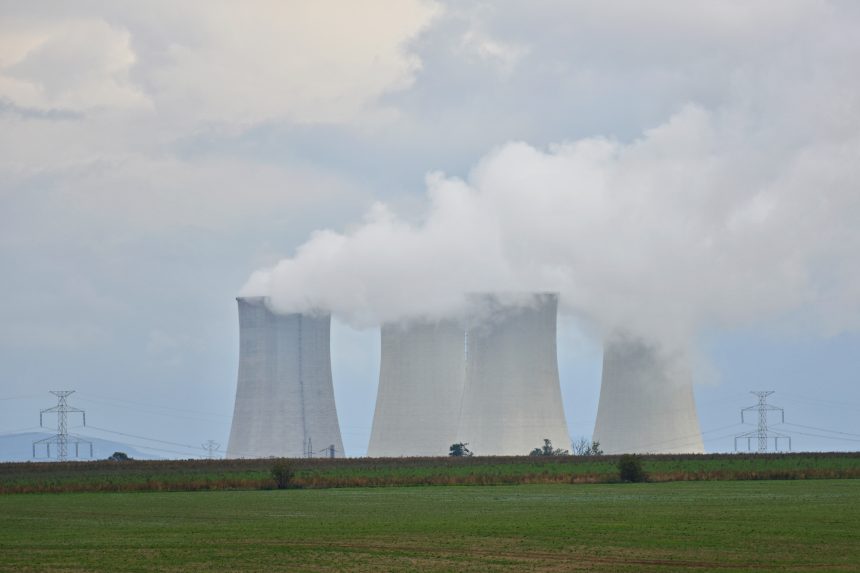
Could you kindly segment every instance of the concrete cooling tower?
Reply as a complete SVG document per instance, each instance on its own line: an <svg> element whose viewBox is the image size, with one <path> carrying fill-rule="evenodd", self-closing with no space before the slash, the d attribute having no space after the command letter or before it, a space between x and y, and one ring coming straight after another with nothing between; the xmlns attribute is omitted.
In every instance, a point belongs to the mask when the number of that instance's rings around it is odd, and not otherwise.
<svg viewBox="0 0 860 573"><path fill-rule="evenodd" d="M276 315L267 307L263 298L238 298L240 334L240 353L236 399L227 455L232 458L279 457L306 457L310 450L315 457L329 455L320 451L333 446L336 457L343 457L343 447L336 411L332 381L330 355L330 317L299 314Z"/></svg>
<svg viewBox="0 0 860 573"><path fill-rule="evenodd" d="M597 416L593 439L599 441L605 454L636 453L703 453L704 449L693 395L691 373L679 358L667 355L640 338L616 335L605 342L602 379Z"/></svg>
<svg viewBox="0 0 860 573"><path fill-rule="evenodd" d="M395 456L446 456L454 442L466 442L477 455L525 455L549 438L557 448L569 448L569 439L562 404L556 356L556 323L557 295L541 294L502 298L492 295L472 296L470 317L461 324L455 321L383 326L379 390L368 455L372 457Z"/></svg>
<svg viewBox="0 0 860 573"><path fill-rule="evenodd" d="M545 438L550 439L556 448L569 449L570 441L563 409L557 362L556 335L557 295L548 293L529 296L530 300L513 305L502 302L495 296L482 296L482 306L489 309L488 315L468 329L466 344L466 379L457 441L468 442L470 449L479 455L524 455L542 445Z"/></svg>
<svg viewBox="0 0 860 573"><path fill-rule="evenodd" d="M371 435L367 455L372 457L427 456L445 456L455 441L465 374L464 361L464 328L453 321L442 321L433 323L385 324L381 330L381 356L379 385Z"/></svg>

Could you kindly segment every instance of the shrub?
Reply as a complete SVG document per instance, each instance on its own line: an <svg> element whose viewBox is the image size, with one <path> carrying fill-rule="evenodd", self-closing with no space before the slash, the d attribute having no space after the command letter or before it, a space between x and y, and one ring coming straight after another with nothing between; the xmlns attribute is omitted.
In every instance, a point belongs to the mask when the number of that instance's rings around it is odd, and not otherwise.
<svg viewBox="0 0 860 573"><path fill-rule="evenodd" d="M289 463L285 460L277 460L272 467L271 474L275 482L278 489L285 489L291 486L294 476L294 472Z"/></svg>
<svg viewBox="0 0 860 573"><path fill-rule="evenodd" d="M618 465L619 477L622 482L642 482L647 481L647 474L643 469L641 459L637 456L629 454L624 454L619 458Z"/></svg>
<svg viewBox="0 0 860 573"><path fill-rule="evenodd" d="M581 437L572 443L572 455L581 456L596 456L603 455L603 451L600 447L600 441L589 441L586 437Z"/></svg>
<svg viewBox="0 0 860 573"><path fill-rule="evenodd" d="M544 443L543 447L536 448L531 451L529 455L532 456L563 456L569 454L568 450L554 449L550 439L544 439Z"/></svg>
<svg viewBox="0 0 860 573"><path fill-rule="evenodd" d="M449 449L449 456L456 457L470 457L474 454L467 448L468 443L464 443L460 442L451 445Z"/></svg>

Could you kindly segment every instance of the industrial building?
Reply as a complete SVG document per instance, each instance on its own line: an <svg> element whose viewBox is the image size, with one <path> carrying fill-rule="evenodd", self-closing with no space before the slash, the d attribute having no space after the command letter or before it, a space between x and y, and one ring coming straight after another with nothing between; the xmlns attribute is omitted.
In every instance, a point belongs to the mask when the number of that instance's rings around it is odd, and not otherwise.
<svg viewBox="0 0 860 573"><path fill-rule="evenodd" d="M693 395L691 371L682 357L662 351L658 346L635 336L614 334L604 344L603 370L597 417L593 436L606 454L635 453L703 453L704 449Z"/></svg>
<svg viewBox="0 0 860 573"><path fill-rule="evenodd" d="M482 295L480 304L482 317L470 326L466 334L466 376L457 441L468 442L470 449L480 455L523 455L542 445L544 439L550 439L556 447L567 449L571 445L564 413L558 371L556 340L557 294L541 293L510 301L495 295Z"/></svg>
<svg viewBox="0 0 860 573"><path fill-rule="evenodd" d="M453 442L466 442L477 455L523 455L542 445L546 437L562 449L570 446L563 409L556 356L556 332L557 294L547 294L513 296L479 295L470 297L472 310L462 323L452 320L439 322L383 325L382 332L380 379L368 456L404 456L445 455Z"/></svg>
<svg viewBox="0 0 860 573"><path fill-rule="evenodd" d="M457 427L465 377L464 356L464 328L455 321L445 320L436 322L416 322L383 325L381 329L381 354L379 384L371 434L367 455L372 457L425 456L445 456L457 437Z"/></svg>
<svg viewBox="0 0 860 573"><path fill-rule="evenodd" d="M330 456L343 457L344 451L336 411L332 380L330 353L330 315L278 314L271 311L262 297L237 298L240 330L240 353L235 408L226 456L233 458Z"/></svg>

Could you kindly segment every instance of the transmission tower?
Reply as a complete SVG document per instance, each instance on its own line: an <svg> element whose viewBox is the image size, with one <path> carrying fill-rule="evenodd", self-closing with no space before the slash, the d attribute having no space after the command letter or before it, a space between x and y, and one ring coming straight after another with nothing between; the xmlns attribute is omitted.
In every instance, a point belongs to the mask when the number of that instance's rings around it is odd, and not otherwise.
<svg viewBox="0 0 860 573"><path fill-rule="evenodd" d="M326 457L333 459L336 457L336 452L341 451L336 448L334 444L332 444L320 450L315 453L323 454ZM313 457L314 452L307 452L308 457Z"/></svg>
<svg viewBox="0 0 860 573"><path fill-rule="evenodd" d="M202 444L203 449L207 451L207 459L215 459L215 453L221 448L221 444L214 441L210 439L206 442Z"/></svg>
<svg viewBox="0 0 860 573"><path fill-rule="evenodd" d="M747 423L744 415L748 412L757 412L758 417L756 430L735 436L735 451L738 451L738 440L747 439L747 452L752 450L752 441L756 440L756 453L766 453L769 440L773 439L774 451L779 451L779 439L788 440L788 450L791 451L791 436L772 431L768 426L768 412L779 412L781 418L780 423L784 423L784 409L767 403L767 398L775 391L752 391L751 393L759 398L756 405L741 409L741 419L743 424Z"/></svg>
<svg viewBox="0 0 860 573"><path fill-rule="evenodd" d="M74 436L70 436L68 432L68 413L81 413L83 420L83 425L86 425L85 411L80 409L69 406L67 398L75 391L64 390L60 391L49 391L58 398L57 406L40 411L40 427L44 427L43 416L47 413L57 413L57 433L47 438L33 442L33 457L36 458L36 449L38 445L45 444L47 457L51 458L51 443L57 446L57 459L65 462L68 458L68 450L69 444L74 444L75 450L75 457L79 457L79 445L84 444L89 445L89 457L93 456L92 442L86 441Z"/></svg>

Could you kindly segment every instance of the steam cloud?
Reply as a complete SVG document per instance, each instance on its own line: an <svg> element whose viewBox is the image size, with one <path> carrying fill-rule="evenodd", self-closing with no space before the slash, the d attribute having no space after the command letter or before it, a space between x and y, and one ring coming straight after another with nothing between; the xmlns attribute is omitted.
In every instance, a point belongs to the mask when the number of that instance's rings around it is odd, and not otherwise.
<svg viewBox="0 0 860 573"><path fill-rule="evenodd" d="M467 293L484 292L558 291L562 312L575 314L602 331L621 329L666 341L681 340L705 326L729 326L776 319L828 334L857 328L860 320L860 150L857 114L848 109L842 123L799 122L785 116L805 111L789 107L769 115L729 109L714 111L690 104L631 143L598 137L557 144L544 150L514 141L487 154L464 180L433 172L427 178L427 215L418 223L410 223L382 203L374 205L361 224L345 232L318 230L290 257L252 275L240 294L269 296L274 310L285 312L325 309L358 328L400 319L444 316L458 312Z"/></svg>

